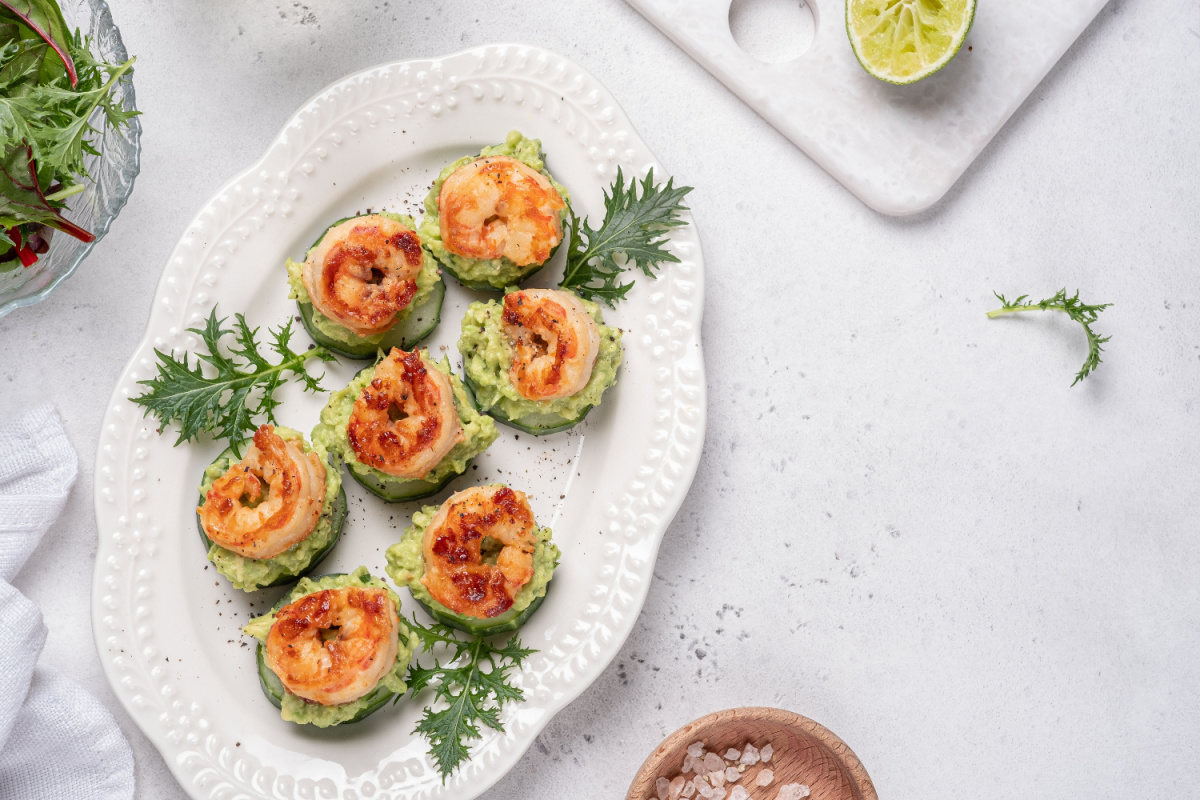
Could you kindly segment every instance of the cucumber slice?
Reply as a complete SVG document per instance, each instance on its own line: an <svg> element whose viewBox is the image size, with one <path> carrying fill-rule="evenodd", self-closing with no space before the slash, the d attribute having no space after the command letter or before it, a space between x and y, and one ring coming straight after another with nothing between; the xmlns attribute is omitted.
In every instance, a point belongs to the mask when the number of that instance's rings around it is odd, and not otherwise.
<svg viewBox="0 0 1200 800"><path fill-rule="evenodd" d="M561 241L552 252L549 258L544 262L515 280L507 282L506 286L498 287L485 280L474 280L463 277L456 269L450 259L443 260L439 259L440 266L457 280L464 287L471 290L485 292L503 292L507 286L521 284L543 268L552 259L554 254L561 245Z"/></svg>
<svg viewBox="0 0 1200 800"><path fill-rule="evenodd" d="M360 475L352 466L346 470L357 482L370 492L388 502L403 502L420 499L436 494L452 481L466 473L451 473L438 482L420 481L405 481L398 485L383 481L373 474ZM467 468L472 462L468 461Z"/></svg>
<svg viewBox="0 0 1200 800"><path fill-rule="evenodd" d="M506 632L515 631L540 607L546 596L537 597L526 608L519 612L510 611L493 618L481 619L458 614L434 600L427 602L414 596L414 600L434 619L451 627L476 636L490 636ZM547 595L553 580L546 584Z"/></svg>
<svg viewBox="0 0 1200 800"><path fill-rule="evenodd" d="M266 663L264 644L258 643L256 650L257 669L261 687L268 700L277 708L282 708L282 700L285 690L279 679ZM368 705L353 717L336 725L346 725L360 721L381 708L395 697L395 693L385 687L379 686L367 695Z"/></svg>
<svg viewBox="0 0 1200 800"><path fill-rule="evenodd" d="M277 708L282 708L282 700L285 690L277 675L267 666L265 658L265 649L262 643L258 643L256 650L257 669L261 687L268 700Z"/></svg>
<svg viewBox="0 0 1200 800"><path fill-rule="evenodd" d="M261 690L275 708L282 708L282 699L286 691L277 675L267 665L265 655L265 647L260 641L256 649L256 663ZM351 719L336 724L345 725L360 721L381 708L394 697L395 693L383 686L377 686L368 696L368 705ZM289 595L285 594L274 605L272 611L277 611L284 606Z"/></svg>
<svg viewBox="0 0 1200 800"><path fill-rule="evenodd" d="M526 414L514 419L508 417L500 406L497 405L481 411L497 421L515 429L537 436L541 436L568 430L581 423L594 406L588 406L577 416L569 419L557 414L545 413ZM478 408L476 388L469 374L464 371L463 382Z"/></svg>
<svg viewBox="0 0 1200 800"><path fill-rule="evenodd" d="M362 475L350 464L345 465L350 476L371 493L387 502L404 502L421 499L436 494L457 478L467 473L474 460L470 459L466 463L461 473L452 473L438 481L423 481L395 479L397 485L391 480L385 480L371 472ZM463 387L472 408L478 411L478 404L472 390L464 382ZM374 366L369 365L359 370L355 375L356 380L366 370Z"/></svg>
<svg viewBox="0 0 1200 800"><path fill-rule="evenodd" d="M334 501L330 519L333 536L326 546L312 554L311 561L298 572L290 575L282 575L271 583L259 586L257 590L287 585L311 573L332 550L340 539L347 514L348 502L343 486ZM196 527L207 554L214 543L207 535L197 510L196 517ZM215 458L213 464L228 458L236 458L231 447L226 449ZM198 499L197 507L203 505L206 499L202 493ZM330 470L337 467L326 462L326 468Z"/></svg>
<svg viewBox="0 0 1200 800"><path fill-rule="evenodd" d="M299 572L291 576L285 575L268 584L259 587L260 590L291 584L300 578L308 575L320 564L336 545L340 539L348 508L347 498L343 486L334 502L331 517L334 536L324 548L315 552L308 564ZM197 529L205 549L206 554L213 543L206 533L198 513L196 517ZM204 497L199 502L203 503Z"/></svg>
<svg viewBox="0 0 1200 800"><path fill-rule="evenodd" d="M395 346L408 351L429 336L438 325L446 290L444 281L439 281L424 302L413 308L403 320L385 334L379 343L365 342L353 345L329 338L314 325L312 319L314 311L312 304L297 301L302 323L313 341L330 351L349 359L362 360L373 359L380 350L387 352Z"/></svg>
<svg viewBox="0 0 1200 800"><path fill-rule="evenodd" d="M425 214L421 223L419 232L430 245L430 251L445 269L466 288L489 292L503 292L506 287L521 284L552 260L557 250L570 236L571 199L569 190L555 180L547 168L545 154L542 150L540 140L527 138L518 131L510 131L503 142L482 148L478 156L468 155L449 163L440 171L424 201ZM445 181L459 169L478 159L491 156L501 156L512 158L541 173L561 196L565 207L558 213L563 234L561 240L541 264L532 264L522 268L502 257L497 259L473 259L451 253L446 247L440 231L440 193Z"/></svg>

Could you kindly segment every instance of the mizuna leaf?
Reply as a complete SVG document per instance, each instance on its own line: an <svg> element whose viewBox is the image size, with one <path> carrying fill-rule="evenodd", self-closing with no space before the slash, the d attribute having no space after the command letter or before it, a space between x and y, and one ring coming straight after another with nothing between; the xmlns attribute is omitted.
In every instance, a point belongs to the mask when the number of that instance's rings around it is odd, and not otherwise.
<svg viewBox="0 0 1200 800"><path fill-rule="evenodd" d="M620 275L634 264L649 278L657 277L655 270L663 263L679 262L666 248L666 230L688 224L679 216L686 209L681 200L692 191L692 187L673 187L673 177L664 185L655 185L652 168L641 183L641 195L636 177L626 186L622 172L620 168L610 193L605 193L605 218L599 229L593 229L588 222L573 215L571 222L571 240L564 276L560 286L590 300L600 299L611 307L626 296L633 283L619 283Z"/></svg>
<svg viewBox="0 0 1200 800"><path fill-rule="evenodd" d="M83 160L85 152L96 152L88 146L86 136L96 131L90 124L91 113L103 105L110 124L121 124L133 115L114 106L109 100L110 91L124 73L132 68L135 59L131 59L111 71L106 82L89 90L76 92L65 98L73 104L72 114L69 120L48 130L42 140L38 160L41 167L52 165L58 168L77 173L84 172ZM53 95L56 90L48 89L39 94L44 98ZM57 90L61 97L63 90Z"/></svg>
<svg viewBox="0 0 1200 800"><path fill-rule="evenodd" d="M320 391L319 379L306 373L305 364L310 359L335 360L324 348L318 347L298 353L290 349L291 321L271 332L271 348L281 360L274 364L261 355L256 339L259 329L250 328L241 314L236 314L233 329L224 328L226 319L217 319L215 306L201 328L187 329L201 337L205 350L197 353L194 364L186 353L181 360L156 349L158 376L139 382L150 390L131 400L160 421L161 429L174 422L180 428L176 446L205 432L227 440L238 456L247 433L257 429L256 417L275 424L274 410L279 406L273 392L289 378L298 380L307 391ZM231 334L236 341L228 356L222 351L219 341ZM206 377L201 362L208 364L215 375Z"/></svg>
<svg viewBox="0 0 1200 800"><path fill-rule="evenodd" d="M444 707L427 706L414 731L429 740L431 755L444 781L471 754L466 740L481 738L480 724L501 732L505 730L500 720L500 711L505 703L524 699L523 691L511 683L509 673L535 651L522 647L514 634L499 648L480 637L463 640L448 626L436 623L427 628L414 622L409 625L420 639L422 652L441 649L446 660L444 665L435 659L433 667L423 667L414 660L407 677L410 693L414 695L427 688L433 690L435 703Z"/></svg>
<svg viewBox="0 0 1200 800"><path fill-rule="evenodd" d="M1083 380L1102 363L1100 355L1103 349L1102 345L1109 341L1112 337L1101 337L1093 331L1091 325L1097 320L1098 314L1113 304L1088 305L1081 302L1077 291L1073 297L1068 297L1064 288L1053 296L1034 303L1026 302L1028 295L1022 295L1010 302L1003 295L993 292L1003 306L986 314L991 319L1005 314L1039 310L1056 310L1061 311L1080 324L1085 332L1088 344L1088 354L1071 387Z"/></svg>

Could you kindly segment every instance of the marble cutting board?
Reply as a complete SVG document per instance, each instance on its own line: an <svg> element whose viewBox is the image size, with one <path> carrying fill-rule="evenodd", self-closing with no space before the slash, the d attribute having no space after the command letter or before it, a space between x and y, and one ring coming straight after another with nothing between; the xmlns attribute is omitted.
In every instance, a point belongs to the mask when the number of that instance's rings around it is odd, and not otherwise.
<svg viewBox="0 0 1200 800"><path fill-rule="evenodd" d="M811 47L796 59L778 64L764 63L745 53L734 40L729 27L730 0L627 0L631 4L730 89L870 207L888 215L907 215L927 209L942 197L1097 14L1108 0L979 0L972 31L959 55L938 73L912 86L893 86L870 77L856 62L845 31L845 0L807 0L816 27Z"/></svg>

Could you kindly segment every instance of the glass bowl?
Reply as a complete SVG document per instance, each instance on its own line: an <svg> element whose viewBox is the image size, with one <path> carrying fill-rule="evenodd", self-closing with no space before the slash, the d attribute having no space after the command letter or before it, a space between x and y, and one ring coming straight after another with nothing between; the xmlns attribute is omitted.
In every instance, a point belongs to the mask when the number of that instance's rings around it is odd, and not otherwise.
<svg viewBox="0 0 1200 800"><path fill-rule="evenodd" d="M60 232L54 234L48 251L28 268L20 267L0 274L0 318L20 307L34 304L46 298L54 288L70 275L103 237L129 197L139 168L141 125L138 117L134 117L125 128L118 131L106 129L91 140L101 155L87 157L86 164L92 181L84 191L68 200L63 216L96 235L92 242L85 243ZM92 39L92 51L108 63L121 63L129 58L105 0L58 0L71 31L77 28ZM133 85L128 72L114 88L114 94L128 110L136 108Z"/></svg>

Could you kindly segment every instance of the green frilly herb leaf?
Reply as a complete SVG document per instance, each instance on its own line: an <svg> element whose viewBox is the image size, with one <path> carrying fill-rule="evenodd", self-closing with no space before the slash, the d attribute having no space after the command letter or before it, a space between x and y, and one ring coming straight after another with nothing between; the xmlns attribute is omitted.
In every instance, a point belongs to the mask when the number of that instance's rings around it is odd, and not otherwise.
<svg viewBox="0 0 1200 800"><path fill-rule="evenodd" d="M1022 295L1010 301L999 293L993 292L1003 307L986 313L990 319L1007 314L1039 310L1053 310L1062 311L1082 326L1087 337L1088 354L1082 366L1071 385L1077 384L1093 372L1101 362L1102 345L1109 341L1112 337L1100 337L1091 327L1096 321L1099 313L1113 304L1088 305L1080 301L1078 291L1072 297L1068 297L1065 288L1053 296L1034 303L1026 302L1029 295Z"/></svg>
<svg viewBox="0 0 1200 800"><path fill-rule="evenodd" d="M620 275L635 263L647 277L657 278L655 271L661 263L678 262L678 258L666 249L666 230L688 224L679 216L686 209L681 200L692 191L692 187L674 187L672 178L664 185L656 185L652 168L640 185L634 178L627 186L619 167L616 181L604 198L606 214L599 229L593 229L587 220L572 214L570 226L571 239L561 288L573 290L578 296L591 300L601 300L611 307L626 296L634 282L620 283Z"/></svg>
<svg viewBox="0 0 1200 800"><path fill-rule="evenodd" d="M480 637L461 639L454 630L441 623L435 623L427 628L413 621L410 626L420 639L422 652L429 652L437 648L445 653L445 664L435 660L432 667L423 667L414 660L408 674L409 692L414 695L427 688L432 689L436 703L440 708L426 707L414 731L429 740L431 755L444 781L469 755L468 740L481 738L480 724L503 733L500 712L505 703L524 699L523 691L511 683L510 672L536 651L522 647L515 634L502 645L497 646Z"/></svg>
<svg viewBox="0 0 1200 800"><path fill-rule="evenodd" d="M249 327L242 314L236 314L232 328L225 328L226 319L217 319L215 306L202 327L187 329L201 337L206 351L197 353L194 364L186 353L181 360L156 349L158 375L151 379L138 382L150 390L131 400L160 421L160 433L168 424L177 424L179 429L176 446L206 433L228 440L235 453L240 456L242 443L257 427L256 418L275 424L274 410L280 405L273 394L289 377L300 382L306 391L321 391L320 378L310 375L304 367L308 360L334 361L334 357L321 346L295 353L290 347L292 321L279 328L269 330L269 347L281 360L274 364L261 354L257 340L259 329ZM229 334L235 338L226 355L218 342ZM215 375L208 377L201 365L207 364Z"/></svg>

